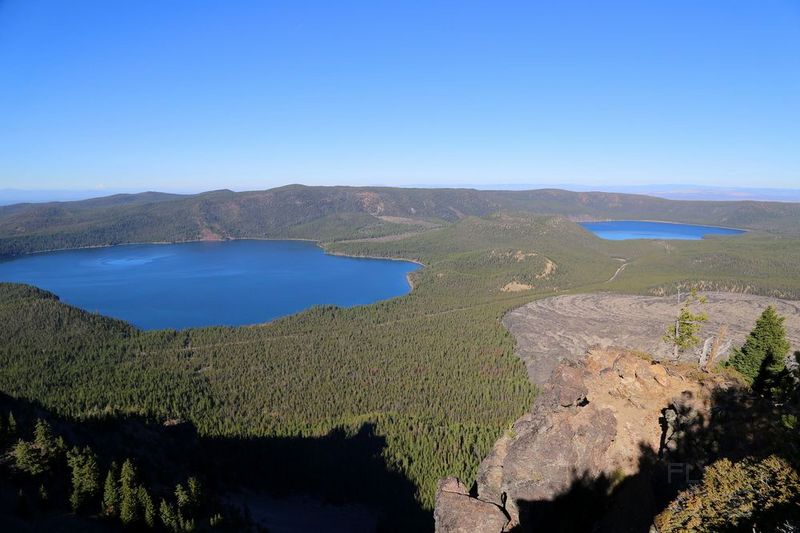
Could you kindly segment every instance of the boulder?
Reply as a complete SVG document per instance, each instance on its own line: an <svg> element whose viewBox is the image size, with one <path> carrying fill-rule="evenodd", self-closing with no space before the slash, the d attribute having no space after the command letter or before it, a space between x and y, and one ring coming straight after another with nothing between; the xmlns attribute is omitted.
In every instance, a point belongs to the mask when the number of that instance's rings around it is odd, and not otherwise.
<svg viewBox="0 0 800 533"><path fill-rule="evenodd" d="M540 410L551 410L579 405L585 401L588 391L585 384L586 370L570 364L562 364L553 372L550 380L542 388L541 394L537 401L536 408Z"/></svg>
<svg viewBox="0 0 800 533"><path fill-rule="evenodd" d="M440 533L502 533L509 521L504 511L498 505L470 497L465 486L455 478L447 478L440 481L436 496L436 505L434 514L435 524L435 532Z"/></svg>
<svg viewBox="0 0 800 533"><path fill-rule="evenodd" d="M537 427L510 443L502 468L503 478L501 490L506 494L506 509L513 524L519 520L519 504L523 502L550 500L568 489L577 476L587 475L594 476L601 474L606 466L605 454L616 437L616 419L611 411L594 405L590 403L575 413L561 413L561 416L543 417Z"/></svg>

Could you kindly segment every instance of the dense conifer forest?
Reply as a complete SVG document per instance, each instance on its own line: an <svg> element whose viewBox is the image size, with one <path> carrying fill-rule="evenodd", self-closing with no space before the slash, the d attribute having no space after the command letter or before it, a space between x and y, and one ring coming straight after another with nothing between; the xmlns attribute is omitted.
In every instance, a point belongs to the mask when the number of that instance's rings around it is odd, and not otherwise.
<svg viewBox="0 0 800 533"><path fill-rule="evenodd" d="M413 523L412 529L429 529L436 481L447 474L473 480L478 464L504 429L530 407L535 395L522 364L513 354L514 340L499 322L504 313L533 299L567 292L612 291L663 294L684 286L743 291L794 298L800 296L800 246L793 236L755 231L742 236L687 242L640 241L612 242L596 238L565 217L493 210L492 202L482 203L466 192L456 208L431 191L422 200L401 198L422 217L411 221L335 212L283 229L278 236L299 236L337 220L317 237L330 252L415 259L426 265L410 277L415 289L407 296L356 308L319 307L266 324L240 328L216 327L183 330L141 331L127 324L64 305L52 294L27 286L0 284L0 391L13 398L30 402L71 423L88 424L108 418L139 417L158 427L187 424L196 430L203 454L241 474L239 483L278 492L304 491L335 500L361 501L382 510L385 526ZM26 221L24 236L7 236L31 211L19 208L0 215L1 243L6 253L53 247L162 239L151 225L137 226L133 213L158 221L159 211L179 200L161 198L156 202L93 206L84 213L75 206L57 207L35 232ZM177 240L195 238L195 206L178 216L170 209L171 228L187 226L169 235ZM234 489L231 477L204 469L180 474L211 476L219 493ZM102 208L119 214L120 227L93 219ZM50 223L67 217L76 225L62 231ZM244 228L231 236L276 236ZM208 226L218 235L234 221ZM609 281L622 263L629 264L624 275ZM478 211L481 216L466 216L460 209ZM98 459L102 475L109 465ZM267 209L265 219L279 216ZM113 457L120 466L126 456ZM227 199L232 193L213 193ZM352 190L339 191L347 199Z"/></svg>

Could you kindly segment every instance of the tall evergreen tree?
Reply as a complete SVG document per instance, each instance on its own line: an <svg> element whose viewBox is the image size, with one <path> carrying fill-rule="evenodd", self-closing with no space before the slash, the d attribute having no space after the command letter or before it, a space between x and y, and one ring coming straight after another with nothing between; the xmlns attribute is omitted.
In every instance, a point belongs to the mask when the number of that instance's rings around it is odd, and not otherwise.
<svg viewBox="0 0 800 533"><path fill-rule="evenodd" d="M137 497L139 505L142 511L142 516L146 525L149 527L155 527L156 513L155 507L151 496L144 486L139 485L137 489Z"/></svg>
<svg viewBox="0 0 800 533"><path fill-rule="evenodd" d="M202 487L199 481L196 477L193 476L188 478L187 483L189 499L189 505L193 510L197 510L200 508L203 495L202 492Z"/></svg>
<svg viewBox="0 0 800 533"><path fill-rule="evenodd" d="M20 470L34 476L44 473L47 469L47 465L38 449L32 443L19 439L12 451L15 462L15 466Z"/></svg>
<svg viewBox="0 0 800 533"><path fill-rule="evenodd" d="M162 499L160 505L159 513L161 521L165 528L170 531L176 531L178 528L178 523L176 514L173 508L166 500Z"/></svg>
<svg viewBox="0 0 800 533"><path fill-rule="evenodd" d="M177 507L179 512L183 511L189 507L191 500L189 493L185 489L182 484L178 483L175 490L175 495Z"/></svg>
<svg viewBox="0 0 800 533"><path fill-rule="evenodd" d="M119 513L120 493L116 477L117 468L116 463L112 463L108 472L104 483L103 500L103 514L110 516L115 516Z"/></svg>
<svg viewBox="0 0 800 533"><path fill-rule="evenodd" d="M33 444L38 450L48 469L58 458L62 457L66 448L64 440L61 436L55 436L51 425L45 420L41 419L37 419L34 430L34 437Z"/></svg>
<svg viewBox="0 0 800 533"><path fill-rule="evenodd" d="M7 433L9 437L14 435L16 433L17 427L16 421L13 412L9 412L7 423Z"/></svg>
<svg viewBox="0 0 800 533"><path fill-rule="evenodd" d="M55 440L52 433L52 429L49 423L41 418L37 418L34 429L34 442L41 450L48 446L54 446L54 442Z"/></svg>
<svg viewBox="0 0 800 533"><path fill-rule="evenodd" d="M121 468L120 477L120 519L125 524L129 524L136 521L140 518L138 494L136 483L136 473L135 468L130 459L126 459Z"/></svg>
<svg viewBox="0 0 800 533"><path fill-rule="evenodd" d="M729 360L729 365L741 373L749 383L763 390L769 387L774 380L778 378L785 369L785 362L790 346L785 336L784 317L779 316L773 306L768 306L757 320L754 328L748 336L744 344L741 348L734 351Z"/></svg>
<svg viewBox="0 0 800 533"><path fill-rule="evenodd" d="M67 462L71 470L72 485L73 489L70 498L70 502L72 506L73 510L77 511L81 508L92 498L99 492L99 470L96 456L87 446L81 449L74 448L67 453Z"/></svg>

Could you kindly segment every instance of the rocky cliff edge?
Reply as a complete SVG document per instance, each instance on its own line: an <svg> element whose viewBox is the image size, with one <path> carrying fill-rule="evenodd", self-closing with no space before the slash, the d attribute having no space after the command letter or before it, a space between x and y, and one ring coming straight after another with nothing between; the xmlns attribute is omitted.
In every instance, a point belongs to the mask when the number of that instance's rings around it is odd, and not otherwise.
<svg viewBox="0 0 800 533"><path fill-rule="evenodd" d="M436 530L443 533L498 533L508 531L547 530L544 525L564 497L610 493L621 480L634 480L642 471L643 458L664 458L678 435L681 418L692 417L695 421L709 411L712 390L731 385L721 376L702 373L690 365L653 362L642 354L620 349L596 348L579 361L563 361L541 388L532 411L519 419L498 441L480 466L477 478L471 490L454 477L440 481L435 508ZM641 530L641 521L649 518L650 483L629 483L625 486L631 494L605 507L594 528L601 530ZM563 515L563 510L575 514L590 513L592 508L567 508L560 510L560 521L580 520L580 516ZM611 526L602 527L603 519Z"/></svg>

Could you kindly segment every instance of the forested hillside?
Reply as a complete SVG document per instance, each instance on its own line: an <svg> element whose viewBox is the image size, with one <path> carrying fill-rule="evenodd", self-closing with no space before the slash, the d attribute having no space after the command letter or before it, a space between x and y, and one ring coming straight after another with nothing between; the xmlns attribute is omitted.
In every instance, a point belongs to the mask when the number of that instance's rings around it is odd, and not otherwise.
<svg viewBox="0 0 800 533"><path fill-rule="evenodd" d="M368 187L311 187L293 185L269 190L237 193L225 190L185 196L150 193L117 196L82 201L15 205L0 208L0 255L64 248L138 242L169 242L204 239L245 238L305 238L328 241L401 234L452 223L470 216L485 216L502 210L546 214L556 214L577 219L649 219L730 226L781 233L800 233L796 223L800 216L800 204L769 202L680 202L644 196L595 192L581 193L557 190L511 191L481 191L470 189L411 189Z"/></svg>
<svg viewBox="0 0 800 533"><path fill-rule="evenodd" d="M0 394L0 515L0 522L6 531L116 531L125 526L133 530L152 529L174 533L197 530L241 531L251 525L236 508L225 505L222 498L223 479L203 464L209 455L205 450L208 445L188 423L163 425L143 417L108 413L81 422L58 416L34 403Z"/></svg>
<svg viewBox="0 0 800 533"><path fill-rule="evenodd" d="M349 309L322 307L259 326L147 331L63 305L54 295L28 287L7 284L0 286L0 390L12 397L34 401L67 420L90 421L103 416L142 416L155 421L186 420L208 443L207 453L247 463L246 468L227 468L254 487L281 492L301 491L337 501L362 501L380 510L387 528L427 529L437 480L449 474L472 480L478 465L502 430L529 408L534 395L521 362L513 356L513 340L499 321L505 312L535 298L572 291L672 292L680 285L704 284L767 294L800 295L800 248L796 239L755 234L690 242L629 241L617 242L599 240L566 218L506 213L446 220L433 192L425 224L409 232L407 221L385 221L403 235L392 239L364 239L326 244L335 253L414 258L426 265L412 275L414 290L405 297ZM174 202L170 200L145 205L155 211ZM610 281L622 263L629 265L622 274ZM22 249L37 241L18 238Z"/></svg>

